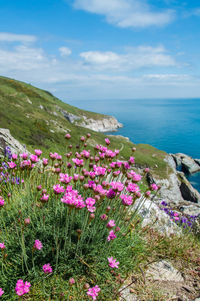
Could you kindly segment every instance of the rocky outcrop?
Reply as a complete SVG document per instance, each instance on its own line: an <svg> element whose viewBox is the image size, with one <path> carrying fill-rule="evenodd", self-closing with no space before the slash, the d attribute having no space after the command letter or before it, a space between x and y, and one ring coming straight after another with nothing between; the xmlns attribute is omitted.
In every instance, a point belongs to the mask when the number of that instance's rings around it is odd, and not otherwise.
<svg viewBox="0 0 200 301"><path fill-rule="evenodd" d="M119 128L123 126L122 124L118 122L116 118L112 116L107 116L101 119L97 119L97 120L83 116L83 121L77 124L78 125L92 130L98 132L104 132L115 131Z"/></svg>
<svg viewBox="0 0 200 301"><path fill-rule="evenodd" d="M6 146L9 146L11 150L12 153L27 152L26 147L21 144L11 135L9 130L7 129L0 128L0 156L3 156L4 154L4 150Z"/></svg>
<svg viewBox="0 0 200 301"><path fill-rule="evenodd" d="M200 159L194 159L191 157L185 154L181 153L176 153L178 154L172 154L173 159L174 158L176 165L176 167L181 169L183 171L190 174L193 173L200 171Z"/></svg>
<svg viewBox="0 0 200 301"><path fill-rule="evenodd" d="M157 198L158 200L162 200L163 199L170 203L172 203L172 202L177 205L181 203L182 202L186 201L194 203L199 203L200 205L200 195L198 191L194 188L186 178L183 172L180 172L176 170L177 164L174 160L174 155L167 155L165 159L165 160L171 168L173 172L169 175L168 179L156 179L156 183L160 185L161 186L160 193Z"/></svg>
<svg viewBox="0 0 200 301"><path fill-rule="evenodd" d="M75 124L75 125L90 129L97 132L104 132L115 131L119 128L123 126L122 124L118 122L116 118L112 116L108 116L102 117L98 119L89 118L83 115L78 116L74 114L68 112L64 110L59 107L57 107L57 109L63 116L66 119L71 123ZM53 114L55 115L55 111Z"/></svg>
<svg viewBox="0 0 200 301"><path fill-rule="evenodd" d="M160 209L157 204L156 204L150 200L146 200L141 206L140 201L139 199L134 205L133 210L137 210L138 214L142 217L142 227L148 226L156 230L162 234L168 236L172 234L180 235L181 233L181 229L171 220L170 216Z"/></svg>

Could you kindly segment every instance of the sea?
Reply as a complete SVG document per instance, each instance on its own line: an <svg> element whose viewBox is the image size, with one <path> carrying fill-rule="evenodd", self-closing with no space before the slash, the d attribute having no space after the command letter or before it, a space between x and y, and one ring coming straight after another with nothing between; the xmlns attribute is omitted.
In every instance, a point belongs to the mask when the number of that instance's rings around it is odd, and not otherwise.
<svg viewBox="0 0 200 301"><path fill-rule="evenodd" d="M65 101L68 103L77 107L87 110L104 114L115 116L119 122L123 123L123 128L121 128L116 132L108 133L111 134L122 135L129 138L132 142L149 144L168 153L184 153L200 160L200 99L148 99L96 100L81 100ZM200 192L200 173L196 173L187 177L188 179L195 188Z"/></svg>

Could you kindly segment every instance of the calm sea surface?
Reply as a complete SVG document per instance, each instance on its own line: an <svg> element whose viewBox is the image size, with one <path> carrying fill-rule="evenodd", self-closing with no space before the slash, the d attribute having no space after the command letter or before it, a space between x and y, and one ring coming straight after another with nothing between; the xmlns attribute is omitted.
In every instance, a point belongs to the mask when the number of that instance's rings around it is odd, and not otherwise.
<svg viewBox="0 0 200 301"><path fill-rule="evenodd" d="M73 105L86 110L102 113L114 116L125 126L114 133L128 137L135 143L146 143L154 146L169 153L174 153L181 152L189 155L195 158L200 158L200 99L173 99L151 100L121 100L75 101L67 102ZM189 179L193 185L200 191L200 172L189 177Z"/></svg>

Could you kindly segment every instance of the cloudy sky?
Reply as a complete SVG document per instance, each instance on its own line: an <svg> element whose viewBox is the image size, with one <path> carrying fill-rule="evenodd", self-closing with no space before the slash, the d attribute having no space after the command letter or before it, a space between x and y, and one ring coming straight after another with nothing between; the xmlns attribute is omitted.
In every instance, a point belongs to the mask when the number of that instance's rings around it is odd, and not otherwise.
<svg viewBox="0 0 200 301"><path fill-rule="evenodd" d="M27 82L50 91L63 100L112 99L153 98L200 97L200 2L193 0L71 0L0 0L0 75L6 76Z"/></svg>

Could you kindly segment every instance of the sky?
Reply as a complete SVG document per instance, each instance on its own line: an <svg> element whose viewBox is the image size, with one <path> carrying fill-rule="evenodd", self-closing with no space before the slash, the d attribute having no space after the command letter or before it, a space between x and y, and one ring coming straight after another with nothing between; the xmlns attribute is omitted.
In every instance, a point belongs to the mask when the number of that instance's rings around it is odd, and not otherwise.
<svg viewBox="0 0 200 301"><path fill-rule="evenodd" d="M75 0L0 0L0 75L20 80L50 91L55 95L63 100L80 100L160 98L187 98L200 97L200 2L195 0Z"/></svg>

